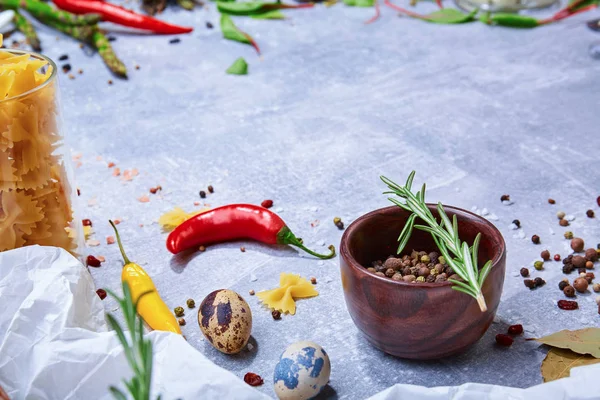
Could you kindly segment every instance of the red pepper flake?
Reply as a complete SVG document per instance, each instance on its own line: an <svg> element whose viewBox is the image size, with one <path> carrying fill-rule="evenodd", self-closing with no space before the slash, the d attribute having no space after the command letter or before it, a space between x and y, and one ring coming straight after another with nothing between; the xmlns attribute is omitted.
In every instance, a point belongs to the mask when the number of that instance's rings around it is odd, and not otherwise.
<svg viewBox="0 0 600 400"><path fill-rule="evenodd" d="M115 176L115 177L120 175L121 173L120 168L116 167L113 170L112 175Z"/></svg>
<svg viewBox="0 0 600 400"><path fill-rule="evenodd" d="M244 379L244 380L248 385L253 386L259 386L263 384L264 382L262 378L258 375L254 373L250 372L249 372L245 374Z"/></svg>
<svg viewBox="0 0 600 400"><path fill-rule="evenodd" d="M113 168L115 165L115 163L113 162L109 162L108 164L108 168Z"/></svg>
<svg viewBox="0 0 600 400"><path fill-rule="evenodd" d="M82 222L83 226L91 226L89 227L93 226L92 221L89 219L83 219Z"/></svg>
<svg viewBox="0 0 600 400"><path fill-rule="evenodd" d="M509 326L508 331L509 334L514 335L519 335L523 333L523 326L520 324L515 324L517 325L513 325Z"/></svg>
<svg viewBox="0 0 600 400"><path fill-rule="evenodd" d="M146 195L142 195L144 196L139 197L137 200L143 203L146 203L150 201L150 198Z"/></svg>
<svg viewBox="0 0 600 400"><path fill-rule="evenodd" d="M311 227L313 227L313 228L319 225L320 223L320 221L318 220L316 220L310 223Z"/></svg>
<svg viewBox="0 0 600 400"><path fill-rule="evenodd" d="M512 345L514 341L513 338L505 334L497 334L495 338L497 343L502 346L508 347Z"/></svg>
<svg viewBox="0 0 600 400"><path fill-rule="evenodd" d="M261 206L268 209L269 207L270 209L273 205L273 200L264 200L263 202L262 200Z"/></svg>
<svg viewBox="0 0 600 400"><path fill-rule="evenodd" d="M194 202L194 206L199 206L202 204L200 202L196 201Z"/></svg>
<svg viewBox="0 0 600 400"><path fill-rule="evenodd" d="M101 300L104 300L107 296L107 292L103 289L98 289L96 292L98 296L99 296Z"/></svg>
<svg viewBox="0 0 600 400"><path fill-rule="evenodd" d="M88 255L86 262L87 266L96 267L96 268L101 266L101 262L99 259L92 255Z"/></svg>
<svg viewBox="0 0 600 400"><path fill-rule="evenodd" d="M77 188L77 196L80 196L81 194L81 192L79 188Z"/></svg>
<svg viewBox="0 0 600 400"><path fill-rule="evenodd" d="M162 191L162 188L159 184L158 186L150 188L149 190L151 194L155 194L159 191Z"/></svg>
<svg viewBox="0 0 600 400"><path fill-rule="evenodd" d="M567 310L573 310L578 309L578 304L576 301L564 300L559 300L558 302L558 306L560 309Z"/></svg>
<svg viewBox="0 0 600 400"><path fill-rule="evenodd" d="M108 245L116 243L115 242L115 238L112 236L107 236L106 241Z"/></svg>
<svg viewBox="0 0 600 400"><path fill-rule="evenodd" d="M113 221L115 225L119 225L122 221L119 219L113 219Z"/></svg>

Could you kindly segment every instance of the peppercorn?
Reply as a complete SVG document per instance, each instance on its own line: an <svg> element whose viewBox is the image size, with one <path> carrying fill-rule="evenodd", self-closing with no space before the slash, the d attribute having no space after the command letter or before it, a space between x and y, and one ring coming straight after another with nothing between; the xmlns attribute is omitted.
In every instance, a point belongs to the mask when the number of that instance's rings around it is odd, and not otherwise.
<svg viewBox="0 0 600 400"><path fill-rule="evenodd" d="M512 225L513 224L519 228L521 227L521 224L519 220L517 219L516 219L512 221Z"/></svg>
<svg viewBox="0 0 600 400"><path fill-rule="evenodd" d="M534 280L535 286L538 287L544 286L547 283L540 277L536 277Z"/></svg>
<svg viewBox="0 0 600 400"><path fill-rule="evenodd" d="M558 211L556 215L558 219L562 219L567 215L562 211Z"/></svg>
<svg viewBox="0 0 600 400"><path fill-rule="evenodd" d="M549 205L550 204L554 204L556 203L554 199L550 198L548 200Z"/></svg>
<svg viewBox="0 0 600 400"><path fill-rule="evenodd" d="M202 190L200 191L199 192L199 196L204 199L205 197L206 199L206 192Z"/></svg>
<svg viewBox="0 0 600 400"><path fill-rule="evenodd" d="M586 260L583 256L582 256L577 255L572 258L572 263L575 268L585 268Z"/></svg>
<svg viewBox="0 0 600 400"><path fill-rule="evenodd" d="M564 234L565 239L572 239L573 237L573 233L570 231L566 231Z"/></svg>
<svg viewBox="0 0 600 400"><path fill-rule="evenodd" d="M585 258L589 261L594 262L598 260L598 254L596 250L592 248L590 248L585 251Z"/></svg>
<svg viewBox="0 0 600 400"><path fill-rule="evenodd" d="M554 256L554 260L556 261L560 261L561 259L561 258L560 254L555 254Z"/></svg>
<svg viewBox="0 0 600 400"><path fill-rule="evenodd" d="M558 286L561 291L564 291L564 288L569 285L569 283L564 281L560 281Z"/></svg>
<svg viewBox="0 0 600 400"><path fill-rule="evenodd" d="M204 252L206 249L206 247L202 245L201 246L200 245L198 249L200 252Z"/></svg>
<svg viewBox="0 0 600 400"><path fill-rule="evenodd" d="M96 292L100 299L103 300L107 297L107 293L106 290L102 289L97 289L97 291Z"/></svg>
<svg viewBox="0 0 600 400"><path fill-rule="evenodd" d="M446 261L444 257L443 256L439 256L441 257L438 257L438 263L443 265L446 264Z"/></svg>
<svg viewBox="0 0 600 400"><path fill-rule="evenodd" d="M426 282L431 283L435 282L436 276L434 275L428 275L425 279Z"/></svg>
<svg viewBox="0 0 600 400"><path fill-rule="evenodd" d="M564 293L566 297L575 297L575 289L573 286L569 285L568 285L563 289L563 293Z"/></svg>
<svg viewBox="0 0 600 400"><path fill-rule="evenodd" d="M403 277L401 273L398 272L396 273L392 276L392 280L397 281L402 281L403 279Z"/></svg>
<svg viewBox="0 0 600 400"><path fill-rule="evenodd" d="M92 221L89 219L82 219L82 222L83 226L91 226L89 227L93 226Z"/></svg>
<svg viewBox="0 0 600 400"><path fill-rule="evenodd" d="M419 270L418 273L419 277L426 277L430 275L430 271L426 266L422 266Z"/></svg>
<svg viewBox="0 0 600 400"><path fill-rule="evenodd" d="M382 272L378 271L374 273L376 274L375 275L383 277L385 277L385 274Z"/></svg>
<svg viewBox="0 0 600 400"><path fill-rule="evenodd" d="M281 318L281 312L277 310L273 310L272 313L272 318L275 320L280 320Z"/></svg>
<svg viewBox="0 0 600 400"><path fill-rule="evenodd" d="M113 81L112 80L108 80L107 84L108 82L108 85L112 85L113 83Z"/></svg>
<svg viewBox="0 0 600 400"><path fill-rule="evenodd" d="M416 280L416 279L415 275L407 275L403 276L403 281L408 282L412 282Z"/></svg>
<svg viewBox="0 0 600 400"><path fill-rule="evenodd" d="M545 261L549 261L550 259L550 252L547 250L545 250L541 252L541 258Z"/></svg>
<svg viewBox="0 0 600 400"><path fill-rule="evenodd" d="M425 276L419 276L418 278L417 276L416 282L425 282Z"/></svg>
<svg viewBox="0 0 600 400"><path fill-rule="evenodd" d="M573 264L565 264L562 268L562 272L566 274L570 274L573 270L574 269L572 265Z"/></svg>
<svg viewBox="0 0 600 400"><path fill-rule="evenodd" d="M596 297L596 302L599 306L600 304L600 296Z"/></svg>
<svg viewBox="0 0 600 400"><path fill-rule="evenodd" d="M207 21L206 23L206 27L209 29L213 29L213 24L211 22Z"/></svg>
<svg viewBox="0 0 600 400"><path fill-rule="evenodd" d="M560 226L565 227L570 225L569 221L565 219L561 219L560 221L559 219L559 224Z"/></svg>
<svg viewBox="0 0 600 400"><path fill-rule="evenodd" d="M586 292L588 287L588 283L586 279L581 277L574 280L576 281L573 282L573 286L577 292L581 293L585 293Z"/></svg>
<svg viewBox="0 0 600 400"><path fill-rule="evenodd" d="M444 271L444 267L443 265L438 263L438 264L435 265L434 270L438 273L436 274L440 274Z"/></svg>
<svg viewBox="0 0 600 400"><path fill-rule="evenodd" d="M244 246L241 246L240 249L241 252L245 252L246 250Z"/></svg>
<svg viewBox="0 0 600 400"><path fill-rule="evenodd" d="M497 334L495 338L497 343L502 346L508 347L512 345L514 341L511 337L505 334Z"/></svg>
<svg viewBox="0 0 600 400"><path fill-rule="evenodd" d="M594 292L600 292L600 283L595 283L592 288Z"/></svg>
<svg viewBox="0 0 600 400"><path fill-rule="evenodd" d="M255 295L255 291L252 289L250 290L249 291L249 295L254 296Z"/></svg>
<svg viewBox="0 0 600 400"><path fill-rule="evenodd" d="M174 312L177 317L182 317L184 314L184 308L179 306L174 308Z"/></svg>
<svg viewBox="0 0 600 400"><path fill-rule="evenodd" d="M505 201L510 201L510 195L506 194L502 195L500 199L502 202Z"/></svg>
<svg viewBox="0 0 600 400"><path fill-rule="evenodd" d="M195 306L195 302L194 300L190 298L191 299L187 299L186 303L188 308L194 308Z"/></svg>
<svg viewBox="0 0 600 400"><path fill-rule="evenodd" d="M387 268L392 269L396 271L399 270L403 268L403 263L401 259L395 258L389 258L385 261L384 266Z"/></svg>
<svg viewBox="0 0 600 400"><path fill-rule="evenodd" d="M593 269L594 267L594 263L591 261L587 261L585 265L585 268L588 269Z"/></svg>
<svg viewBox="0 0 600 400"><path fill-rule="evenodd" d="M182 42L181 41L181 39L179 38L172 38L174 39L170 39L169 42L170 44L174 44Z"/></svg>
<svg viewBox="0 0 600 400"><path fill-rule="evenodd" d="M557 304L560 309L567 310L573 310L578 309L578 304L576 301L560 300L559 300Z"/></svg>
<svg viewBox="0 0 600 400"><path fill-rule="evenodd" d="M431 260L429 256L430 255L423 255L422 257L421 255L420 261L423 263L429 263Z"/></svg>
<svg viewBox="0 0 600 400"><path fill-rule="evenodd" d="M212 185L208 185L207 189L209 193L212 193L210 194L214 193L214 189Z"/></svg>
<svg viewBox="0 0 600 400"><path fill-rule="evenodd" d="M438 263L439 254L436 252L432 252L428 254L428 255L430 259L431 263L436 264Z"/></svg>
<svg viewBox="0 0 600 400"><path fill-rule="evenodd" d="M520 275L523 277L527 277L529 276L529 272L528 268L524 267L520 269Z"/></svg>
<svg viewBox="0 0 600 400"><path fill-rule="evenodd" d="M182 326L186 325L186 322L184 318L180 318L178 319L178 323L181 327Z"/></svg>
<svg viewBox="0 0 600 400"><path fill-rule="evenodd" d="M88 266L95 267L100 267L101 265L101 261L92 255L88 255L86 259L86 263Z"/></svg>
<svg viewBox="0 0 600 400"><path fill-rule="evenodd" d="M533 235L531 239L534 244L539 244L540 242L540 237L537 235Z"/></svg>
<svg viewBox="0 0 600 400"><path fill-rule="evenodd" d="M447 280L447 276L446 278L445 274L440 274L435 277L435 282L437 283L441 282L445 282Z"/></svg>
<svg viewBox="0 0 600 400"><path fill-rule="evenodd" d="M595 274L590 272L586 272L584 278L588 281L588 285L589 283L590 285L595 278Z"/></svg>
<svg viewBox="0 0 600 400"><path fill-rule="evenodd" d="M524 284L527 288L532 289L534 289L536 285L535 284L534 280L530 279L526 279L524 280Z"/></svg>
<svg viewBox="0 0 600 400"><path fill-rule="evenodd" d="M534 264L534 268L539 271L543 269L544 266L542 261L535 261Z"/></svg>
<svg viewBox="0 0 600 400"><path fill-rule="evenodd" d="M592 218L594 218L595 213L594 212L594 211L590 209L586 211L586 213L587 217Z"/></svg>
<svg viewBox="0 0 600 400"><path fill-rule="evenodd" d="M514 335L518 335L523 333L523 326L520 324L515 324L517 325L513 325L509 326L508 331L509 334Z"/></svg>
<svg viewBox="0 0 600 400"><path fill-rule="evenodd" d="M583 251L585 245L583 239L579 238L573 238L570 243L571 247L575 252L579 252Z"/></svg>
<svg viewBox="0 0 600 400"><path fill-rule="evenodd" d="M261 206L268 209L269 207L270 209L273 205L273 200L264 200L261 202Z"/></svg>

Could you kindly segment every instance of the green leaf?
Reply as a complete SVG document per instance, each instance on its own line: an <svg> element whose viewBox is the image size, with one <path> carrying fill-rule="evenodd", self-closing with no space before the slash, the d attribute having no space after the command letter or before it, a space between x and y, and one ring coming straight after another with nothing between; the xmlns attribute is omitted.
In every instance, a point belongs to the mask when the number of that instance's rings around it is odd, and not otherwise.
<svg viewBox="0 0 600 400"><path fill-rule="evenodd" d="M270 10L272 11L268 11L261 14L255 14L251 15L251 18L257 19L261 19L265 20L269 19L274 20L281 20L286 19L286 16L279 10Z"/></svg>
<svg viewBox="0 0 600 400"><path fill-rule="evenodd" d="M495 13L497 14L492 14L489 18L490 23L494 25L504 26L518 28L533 28L539 26L538 20L532 17L517 14L505 13Z"/></svg>
<svg viewBox="0 0 600 400"><path fill-rule="evenodd" d="M248 73L248 65L244 58L240 57L239 58L235 60L233 64L226 70L226 73L234 75L247 75Z"/></svg>
<svg viewBox="0 0 600 400"><path fill-rule="evenodd" d="M473 10L471 13L467 14L463 13L456 9L452 8L445 8L424 16L424 20L434 23L443 24L457 24L469 22L473 21L478 9Z"/></svg>
<svg viewBox="0 0 600 400"><path fill-rule="evenodd" d="M413 213L408 219L398 239L402 238L399 245L397 250L397 254L400 254L405 247L407 243L411 236L412 230L416 216L417 215Z"/></svg>
<svg viewBox="0 0 600 400"><path fill-rule="evenodd" d="M112 395L118 400L127 400L127 398L125 394L120 390L117 388L113 386L110 386L109 389Z"/></svg>
<svg viewBox="0 0 600 400"><path fill-rule="evenodd" d="M405 185L406 189L406 190L410 191L411 189L415 174L416 174L416 171L414 169L409 175L407 179L407 181Z"/></svg>
<svg viewBox="0 0 600 400"><path fill-rule="evenodd" d="M478 233L474 241L473 245L471 249L472 259L473 264L477 270L478 268L478 250L479 244L481 237L481 233Z"/></svg>
<svg viewBox="0 0 600 400"><path fill-rule="evenodd" d="M574 330L576 331L563 330L555 333L535 340L541 343L554 347L569 349L579 354L589 354L596 358L600 358L600 328L584 328L586 329Z"/></svg>
<svg viewBox="0 0 600 400"><path fill-rule="evenodd" d="M490 272L493 265L491 260L489 260L484 266L481 270L479 275L478 282L480 288L483 287L483 284L489 273Z"/></svg>
<svg viewBox="0 0 600 400"><path fill-rule="evenodd" d="M548 382L570 376L570 372L571 368L600 363L600 359L587 355L582 355L565 349L551 348L541 365L541 372L544 382Z"/></svg>
<svg viewBox="0 0 600 400"><path fill-rule="evenodd" d="M217 1L217 9L222 13L233 15L244 15L259 14L264 12L265 7L268 3L258 2L227 2Z"/></svg>
<svg viewBox="0 0 600 400"><path fill-rule="evenodd" d="M226 39L232 40L251 45L255 48L258 54L260 54L260 50L251 36L237 28L233 22L230 16L226 14L221 14L220 24L223 35Z"/></svg>
<svg viewBox="0 0 600 400"><path fill-rule="evenodd" d="M472 289L465 289L461 287L457 286L451 286L452 289L466 294L473 297L476 297L476 294L473 293Z"/></svg>
<svg viewBox="0 0 600 400"><path fill-rule="evenodd" d="M374 6L375 2L375 0L343 0L344 2L347 6L364 7L370 7Z"/></svg>

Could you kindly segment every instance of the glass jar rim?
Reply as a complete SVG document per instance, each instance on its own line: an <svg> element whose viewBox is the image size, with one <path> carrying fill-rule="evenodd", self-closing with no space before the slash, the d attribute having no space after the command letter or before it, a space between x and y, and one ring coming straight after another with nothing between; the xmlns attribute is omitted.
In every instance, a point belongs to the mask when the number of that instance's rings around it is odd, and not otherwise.
<svg viewBox="0 0 600 400"><path fill-rule="evenodd" d="M11 101L25 97L30 95L44 88L56 79L57 75L57 67L54 61L48 57L38 53L29 51L12 49L2 49L0 51L4 51L12 53L16 55L22 55L27 54L31 57L40 59L46 61L52 69L50 77L44 82L38 86L23 93L4 99L0 99L0 106L5 102Z"/></svg>

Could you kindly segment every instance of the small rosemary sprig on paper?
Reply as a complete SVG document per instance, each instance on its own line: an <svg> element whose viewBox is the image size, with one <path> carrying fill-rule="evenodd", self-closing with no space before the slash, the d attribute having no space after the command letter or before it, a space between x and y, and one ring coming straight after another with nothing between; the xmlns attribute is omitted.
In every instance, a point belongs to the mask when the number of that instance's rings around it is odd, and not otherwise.
<svg viewBox="0 0 600 400"><path fill-rule="evenodd" d="M129 284L123 281L122 285L124 298L121 298L111 291L107 290L110 295L116 299L124 315L125 322L129 332L130 340L126 338L123 329L113 315L109 314L106 317L110 325L116 333L123 347L125 356L130 366L133 371L134 375L129 381L123 380L126 387L134 400L150 400L150 395L153 359L152 342L144 338L143 320L137 313L137 305L142 297L152 291L142 293L134 305ZM115 398L119 400L127 400L128 396L115 386L108 388ZM159 395L156 400L160 400L161 396Z"/></svg>
<svg viewBox="0 0 600 400"><path fill-rule="evenodd" d="M460 240L458 233L458 226L456 214L451 221L443 209L442 203L438 202L437 209L442 222L438 223L425 202L426 183L422 186L421 190L415 193L411 192L412 183L416 172L412 170L404 186L400 186L382 175L381 180L391 189L383 194L394 194L406 201L404 203L395 198L388 198L391 202L411 213L398 239L399 243L398 254L404 249L411 235L413 228L429 232L443 256L453 271L465 281L449 280L453 285L453 289L467 294L475 298L482 312L487 311L487 306L481 290L483 284L492 267L492 260L487 261L481 270L478 269L478 250L481 234L478 233L471 248L467 243ZM415 225L415 220L418 216L426 225Z"/></svg>

